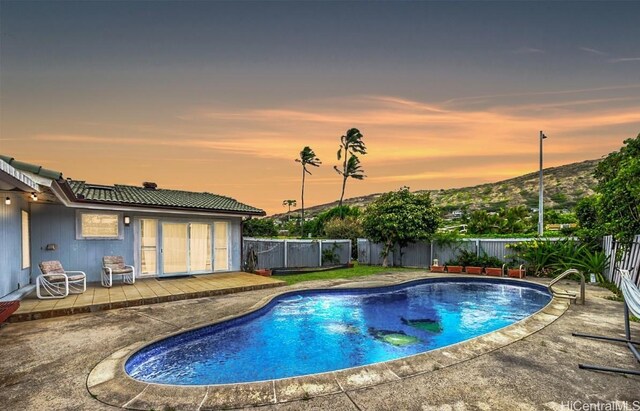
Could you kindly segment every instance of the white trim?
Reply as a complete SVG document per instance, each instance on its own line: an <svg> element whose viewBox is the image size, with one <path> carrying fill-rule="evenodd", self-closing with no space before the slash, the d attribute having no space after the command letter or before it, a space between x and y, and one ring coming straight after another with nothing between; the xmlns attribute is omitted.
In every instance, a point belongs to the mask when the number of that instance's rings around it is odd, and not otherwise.
<svg viewBox="0 0 640 411"><path fill-rule="evenodd" d="M10 177L9 183L24 191L35 191L39 192L41 191L38 184L29 177L29 176L18 170L3 160L0 159L0 170L5 174Z"/></svg>

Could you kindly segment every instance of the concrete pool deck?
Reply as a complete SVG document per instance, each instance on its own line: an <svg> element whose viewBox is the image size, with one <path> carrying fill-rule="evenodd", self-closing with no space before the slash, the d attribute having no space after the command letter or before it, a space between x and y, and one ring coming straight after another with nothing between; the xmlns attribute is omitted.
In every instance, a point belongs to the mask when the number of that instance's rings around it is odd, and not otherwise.
<svg viewBox="0 0 640 411"><path fill-rule="evenodd" d="M266 386L267 401L257 392L247 392L244 385L237 385L233 396L237 401L226 402L203 386L195 396L186 396L184 387L158 389L155 385L147 385L126 400L128 407L138 409L212 409L265 403L264 409L331 409L335 410L442 409L543 409L560 410L568 402L597 403L640 400L640 377L578 370L578 361L638 369L638 364L625 346L571 337L572 330L618 336L623 334L622 304L603 298L611 293L604 289L589 286L586 306L573 305L562 315L550 324L528 336L514 334L515 340L500 348L487 350L481 343L464 350L454 347L446 355L441 349L436 360L408 364L403 376L402 366L382 373L391 378L374 380L381 373L375 369L360 376L335 372L336 376L315 385L332 387L315 396L314 387L291 384L287 387L279 387L280 397ZM0 332L0 402L4 409L28 410L51 409L115 409L93 398L110 395L119 403L122 391L114 390L96 394L100 379L88 380L88 376L97 364L126 347L145 344L159 337L248 311L270 296L286 290L338 286L377 286L437 275L420 272L405 272L343 280L319 281L300 283L295 286L91 313L7 325ZM632 322L632 334L638 340L640 325ZM468 356L464 351L476 351L476 355ZM565 288L574 288L573 284L563 283ZM90 394L87 384L93 387Z"/></svg>

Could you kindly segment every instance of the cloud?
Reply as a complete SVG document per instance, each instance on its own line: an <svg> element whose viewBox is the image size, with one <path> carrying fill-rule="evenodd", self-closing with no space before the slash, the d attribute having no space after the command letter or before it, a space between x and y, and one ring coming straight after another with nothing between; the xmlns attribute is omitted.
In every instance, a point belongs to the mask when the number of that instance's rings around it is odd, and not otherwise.
<svg viewBox="0 0 640 411"><path fill-rule="evenodd" d="M585 47L579 47L579 50L581 50L588 53L597 55L602 56L609 54L593 48Z"/></svg>
<svg viewBox="0 0 640 411"><path fill-rule="evenodd" d="M545 53L545 51L541 49L530 47L522 47L512 51L513 53L518 54L538 54Z"/></svg>
<svg viewBox="0 0 640 411"><path fill-rule="evenodd" d="M627 57L625 58L619 58L609 59L608 61L611 63L633 62L635 62L640 61L640 57Z"/></svg>

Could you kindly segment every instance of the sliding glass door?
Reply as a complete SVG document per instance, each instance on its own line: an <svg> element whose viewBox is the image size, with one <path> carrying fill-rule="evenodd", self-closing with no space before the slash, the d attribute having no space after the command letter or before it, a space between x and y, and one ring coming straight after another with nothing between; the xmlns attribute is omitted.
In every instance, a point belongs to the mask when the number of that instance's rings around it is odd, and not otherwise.
<svg viewBox="0 0 640 411"><path fill-rule="evenodd" d="M189 250L189 273L204 272L211 272L212 253L211 246L211 224L195 223L190 223Z"/></svg>
<svg viewBox="0 0 640 411"><path fill-rule="evenodd" d="M158 274L157 260L158 258L157 252L158 246L158 221L154 219L140 219L140 238L139 242L140 246L139 252L140 258L140 269L139 271L141 276L149 275L149 276Z"/></svg>
<svg viewBox="0 0 640 411"><path fill-rule="evenodd" d="M188 273L188 247L189 243L188 232L188 224L184 223L162 222L162 236L163 274L167 274Z"/></svg>
<svg viewBox="0 0 640 411"><path fill-rule="evenodd" d="M214 222L153 219L141 218L139 222L139 232L137 252L140 274L151 276L155 275L162 276L186 274L210 273L216 271L228 271L230 267L230 249L229 238L230 230L228 222Z"/></svg>
<svg viewBox="0 0 640 411"><path fill-rule="evenodd" d="M229 270L229 235L228 222L214 222L214 229L215 241L214 245L215 249L214 268L214 271L224 271Z"/></svg>

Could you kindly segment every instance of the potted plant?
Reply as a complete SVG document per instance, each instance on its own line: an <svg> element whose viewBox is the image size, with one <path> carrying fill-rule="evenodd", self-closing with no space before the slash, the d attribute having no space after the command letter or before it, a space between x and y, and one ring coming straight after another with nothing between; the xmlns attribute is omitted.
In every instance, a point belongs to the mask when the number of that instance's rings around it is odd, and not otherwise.
<svg viewBox="0 0 640 411"><path fill-rule="evenodd" d="M465 273L472 274L482 274L483 268L480 259L477 255L475 251L467 250L461 250L458 256L457 260L457 264L464 266Z"/></svg>
<svg viewBox="0 0 640 411"><path fill-rule="evenodd" d="M465 266L465 269L466 273L471 274L482 274L483 270L483 267L481 266Z"/></svg>
<svg viewBox="0 0 640 411"><path fill-rule="evenodd" d="M503 275L503 267L485 267L485 271L486 275L491 276L502 277Z"/></svg>
<svg viewBox="0 0 640 411"><path fill-rule="evenodd" d="M272 275L272 270L270 269L258 269L254 271L255 273L255 274L263 276L268 277Z"/></svg>
<svg viewBox="0 0 640 411"><path fill-rule="evenodd" d="M463 267L457 259L454 259L449 261L445 264L446 268L447 273L462 273L463 269Z"/></svg>
<svg viewBox="0 0 640 411"><path fill-rule="evenodd" d="M518 278L523 279L526 275L526 271L524 267L524 265L521 265L517 268L507 268L507 273L508 277L513 278Z"/></svg>
<svg viewBox="0 0 640 411"><path fill-rule="evenodd" d="M482 259L482 263L485 268L485 273L490 276L502 277L504 273L504 268L505 266L502 261L498 258L494 256L489 256L483 253Z"/></svg>
<svg viewBox="0 0 640 411"><path fill-rule="evenodd" d="M463 269L463 266L459 265L451 265L447 264L446 267L446 271L449 273L462 273Z"/></svg>
<svg viewBox="0 0 640 411"><path fill-rule="evenodd" d="M439 263L438 259L434 259L433 262L433 263L430 268L430 271L433 272L439 273L443 273L445 272L445 268L444 266L440 266Z"/></svg>

